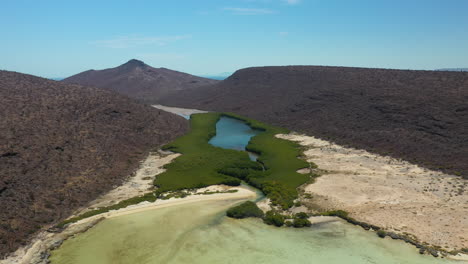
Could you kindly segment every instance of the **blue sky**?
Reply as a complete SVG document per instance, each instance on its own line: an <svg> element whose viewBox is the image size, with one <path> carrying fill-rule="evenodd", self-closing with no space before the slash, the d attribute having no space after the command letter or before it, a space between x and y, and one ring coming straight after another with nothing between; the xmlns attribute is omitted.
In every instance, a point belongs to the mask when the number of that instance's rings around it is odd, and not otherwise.
<svg viewBox="0 0 468 264"><path fill-rule="evenodd" d="M240 0L198 0L146 1L142 0L74 1L1 0L0 15L0 69L17 71L47 77L65 77L89 69L100 69L117 66L132 58L140 59L155 67L164 67L200 75L211 75L252 66L277 65L329 65L409 69L431 69L453 67L468 67L468 1L462 0Z"/></svg>

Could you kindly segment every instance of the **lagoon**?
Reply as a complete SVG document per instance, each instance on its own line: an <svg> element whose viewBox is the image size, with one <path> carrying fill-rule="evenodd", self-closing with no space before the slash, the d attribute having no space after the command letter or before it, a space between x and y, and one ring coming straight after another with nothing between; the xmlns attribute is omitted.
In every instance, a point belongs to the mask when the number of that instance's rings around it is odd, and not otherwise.
<svg viewBox="0 0 468 264"><path fill-rule="evenodd" d="M245 149L249 142L252 137L263 131L253 129L249 126L243 121L236 119L222 116L216 124L216 135L210 139L209 143L215 146L227 149L232 149L241 151L245 151ZM255 161L259 157L255 153L249 152L248 153L251 160Z"/></svg>
<svg viewBox="0 0 468 264"><path fill-rule="evenodd" d="M290 263L362 264L367 263L390 264L414 264L453 263L446 260L418 254L416 249L400 241L379 238L373 233L340 221L317 225L310 228L298 229L283 227L279 228L263 224L259 219L236 220L225 217L225 211L240 200L226 200L224 201L209 201L176 206L122 216L105 220L86 232L68 240L57 250L52 252L51 263L70 264L109 264L138 263L142 264L163 263Z"/></svg>

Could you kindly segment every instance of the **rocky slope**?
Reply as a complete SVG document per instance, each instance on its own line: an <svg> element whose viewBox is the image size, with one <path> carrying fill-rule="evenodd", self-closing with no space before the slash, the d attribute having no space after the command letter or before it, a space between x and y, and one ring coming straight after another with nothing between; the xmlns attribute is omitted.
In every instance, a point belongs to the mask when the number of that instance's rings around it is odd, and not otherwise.
<svg viewBox="0 0 468 264"><path fill-rule="evenodd" d="M408 160L427 167L439 169L468 178L468 72L419 71L309 66L285 66L283 67L264 67L241 69L227 79L215 85L185 91L162 99L161 103L166 105L232 112L326 139L330 139L342 145L348 145Z"/></svg>
<svg viewBox="0 0 468 264"><path fill-rule="evenodd" d="M138 167L139 161L146 156L148 152L184 133L188 128L188 123L181 117L137 103L126 97L104 90L57 82L19 73L0 71L0 257L25 243L28 237L43 227L50 225L66 217L74 210L84 205L123 180Z"/></svg>
<svg viewBox="0 0 468 264"><path fill-rule="evenodd" d="M114 91L150 104L157 103L159 98L185 89L198 87L217 83L218 81L171 70L164 68L154 68L145 64L141 61L133 59L122 65L117 67L103 70L89 70L67 78L62 81L64 82L71 83L102 88Z"/></svg>

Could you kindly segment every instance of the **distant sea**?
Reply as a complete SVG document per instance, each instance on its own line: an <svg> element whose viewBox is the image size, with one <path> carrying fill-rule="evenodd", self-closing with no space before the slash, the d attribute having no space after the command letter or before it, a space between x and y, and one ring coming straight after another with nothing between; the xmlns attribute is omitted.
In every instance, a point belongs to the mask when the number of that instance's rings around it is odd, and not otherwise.
<svg viewBox="0 0 468 264"><path fill-rule="evenodd" d="M203 75L199 77L202 77L212 79L219 80L223 80L227 78L231 75L233 74L230 72L225 72L223 73L222 73L214 75Z"/></svg>

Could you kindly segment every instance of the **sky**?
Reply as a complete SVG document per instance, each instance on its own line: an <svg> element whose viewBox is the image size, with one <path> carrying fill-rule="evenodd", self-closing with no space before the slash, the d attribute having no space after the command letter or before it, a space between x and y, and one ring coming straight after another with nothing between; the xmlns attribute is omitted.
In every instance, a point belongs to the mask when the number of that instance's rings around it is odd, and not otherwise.
<svg viewBox="0 0 468 264"><path fill-rule="evenodd" d="M118 66L133 58L141 60L154 67L163 67L199 75L216 75L246 67L274 65L323 65L410 69L430 69L468 67L468 1L464 0L174 0L80 1L48 0L0 0L0 69L27 73L45 77L66 77L90 69L102 69Z"/></svg>

